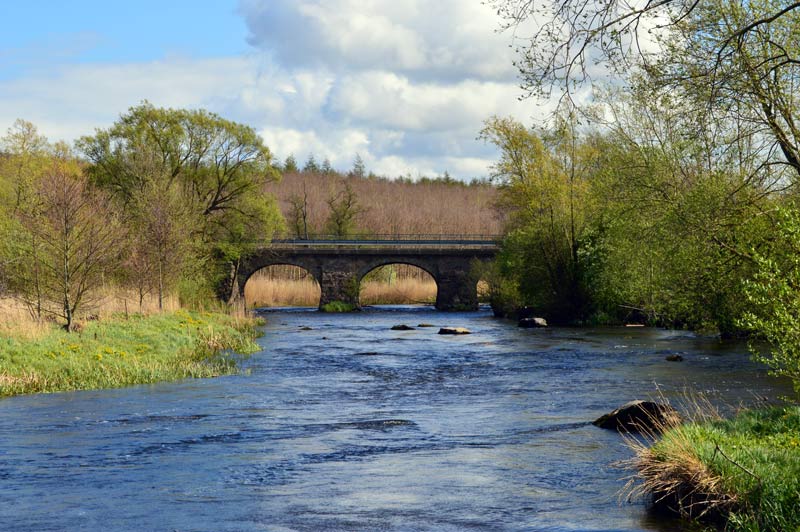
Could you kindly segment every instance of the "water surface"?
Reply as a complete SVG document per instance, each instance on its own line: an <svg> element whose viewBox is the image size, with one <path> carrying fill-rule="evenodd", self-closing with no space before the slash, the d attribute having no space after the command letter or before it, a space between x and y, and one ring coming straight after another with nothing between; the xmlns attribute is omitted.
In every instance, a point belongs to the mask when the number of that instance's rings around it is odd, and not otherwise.
<svg viewBox="0 0 800 532"><path fill-rule="evenodd" d="M0 530L31 531L64 530L293 531L381 530L492 531L542 530L649 531L679 530L678 523L649 516L643 504L618 501L625 474L613 464L630 456L618 434L593 427L589 421L625 402L655 394L657 388L668 397L679 396L686 387L706 392L718 404L731 405L789 393L789 386L766 376L765 369L750 362L745 346L674 331L617 328L524 330L490 316L489 312L444 314L427 308L395 307L342 315L287 310L267 312L261 351L245 362L246 374L112 390L24 396L0 400ZM392 332L391 325L424 323L468 327L473 335L441 336L436 327ZM666 362L666 354L682 353L683 363Z"/></svg>

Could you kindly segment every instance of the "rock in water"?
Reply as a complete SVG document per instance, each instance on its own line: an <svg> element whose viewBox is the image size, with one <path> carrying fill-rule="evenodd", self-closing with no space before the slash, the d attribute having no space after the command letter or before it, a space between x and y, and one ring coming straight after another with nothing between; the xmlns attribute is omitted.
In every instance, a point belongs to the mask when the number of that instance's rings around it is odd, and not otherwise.
<svg viewBox="0 0 800 532"><path fill-rule="evenodd" d="M518 322L518 326L524 328L544 328L548 326L547 322L544 318L536 317L531 317L527 318L521 318Z"/></svg>
<svg viewBox="0 0 800 532"><path fill-rule="evenodd" d="M398 330L402 331L413 330L415 328L408 325L402 324L398 324L400 325L395 325L391 327L391 330Z"/></svg>
<svg viewBox="0 0 800 532"><path fill-rule="evenodd" d="M672 362L682 362L684 359L681 355L677 354L672 354L674 355L669 355L665 357L666 360Z"/></svg>
<svg viewBox="0 0 800 532"><path fill-rule="evenodd" d="M467 334L471 334L471 331L465 328L461 327L443 327L439 329L438 334L460 335Z"/></svg>
<svg viewBox="0 0 800 532"><path fill-rule="evenodd" d="M660 432L664 429L680 424L681 420L679 413L669 405L648 401L635 400L625 404L608 414L602 416L592 423L601 428L608 429L625 430L631 432Z"/></svg>
<svg viewBox="0 0 800 532"><path fill-rule="evenodd" d="M425 323L421 323L417 325L417 327L424 328L434 327L434 325L433 324Z"/></svg>

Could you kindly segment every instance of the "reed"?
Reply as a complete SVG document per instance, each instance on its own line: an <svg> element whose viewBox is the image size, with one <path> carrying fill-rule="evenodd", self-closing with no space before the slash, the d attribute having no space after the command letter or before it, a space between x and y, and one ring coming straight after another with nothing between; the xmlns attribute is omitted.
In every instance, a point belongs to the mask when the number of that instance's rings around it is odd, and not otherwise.
<svg viewBox="0 0 800 532"><path fill-rule="evenodd" d="M378 268L369 273L361 282L359 300L361 305L390 304L430 304L436 301L437 286L431 275L416 267L403 264L398 264ZM320 288L312 276L300 268L287 266L273 266L255 273L248 281L245 287L245 298L248 307L300 306L307 307L317 307L320 299Z"/></svg>

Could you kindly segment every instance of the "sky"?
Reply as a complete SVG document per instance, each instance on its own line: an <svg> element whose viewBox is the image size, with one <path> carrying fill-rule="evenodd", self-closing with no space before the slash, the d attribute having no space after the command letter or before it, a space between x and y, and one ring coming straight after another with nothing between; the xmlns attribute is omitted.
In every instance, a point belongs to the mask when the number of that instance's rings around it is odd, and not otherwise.
<svg viewBox="0 0 800 532"><path fill-rule="evenodd" d="M485 177L498 152L477 138L485 120L491 116L512 116L527 124L547 114L533 99L522 100L510 34L497 32L500 22L492 9L478 0L141 0L132 2L37 0L3 1L0 10L6 23L0 35L0 135L19 117L32 122L51 140L71 141L110 125L129 108L147 100L160 107L203 108L254 127L279 161L293 153L301 166L312 152L319 163L327 157L335 168L347 171L358 153L369 170L384 176L434 176L446 173L461 179Z"/></svg>

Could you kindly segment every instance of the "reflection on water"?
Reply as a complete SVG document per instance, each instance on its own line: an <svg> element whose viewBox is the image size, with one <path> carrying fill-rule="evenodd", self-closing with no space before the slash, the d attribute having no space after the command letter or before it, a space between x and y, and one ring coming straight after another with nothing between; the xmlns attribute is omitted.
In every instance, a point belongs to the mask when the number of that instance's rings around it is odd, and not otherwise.
<svg viewBox="0 0 800 532"><path fill-rule="evenodd" d="M619 404L660 391L668 397L680 396L687 387L706 392L718 404L731 405L788 393L788 386L767 377L764 369L751 363L743 344L727 344L683 332L622 328L529 330L490 317L488 312L444 314L425 308L378 308L348 316L284 310L268 312L262 351L247 361L245 375L112 390L20 397L0 401L0 530L272 530L276 531L363 530L678 530L678 524L648 515L641 503L619 503L618 494L625 473L612 465L630 455L617 434L593 427L589 422ZM470 328L471 336L439 336L435 327L392 332L391 325L426 323ZM666 354L682 354L683 363L665 362Z"/></svg>

